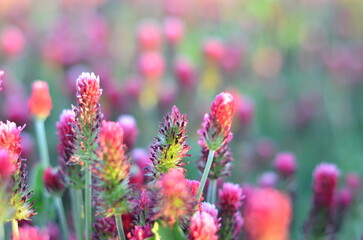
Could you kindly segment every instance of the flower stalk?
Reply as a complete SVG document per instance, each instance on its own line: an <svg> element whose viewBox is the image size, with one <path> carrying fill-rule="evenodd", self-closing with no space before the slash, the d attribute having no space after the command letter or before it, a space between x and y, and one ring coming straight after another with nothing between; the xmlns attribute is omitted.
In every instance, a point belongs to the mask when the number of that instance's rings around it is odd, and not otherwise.
<svg viewBox="0 0 363 240"><path fill-rule="evenodd" d="M64 208L61 197L60 196L56 196L55 199L55 201L57 209L60 222L61 223L61 227L63 234L64 239L68 240L69 238L69 231L66 219Z"/></svg>
<svg viewBox="0 0 363 240"><path fill-rule="evenodd" d="M209 172L213 161L215 151L213 150L209 150L208 159L207 158L207 163L203 172L202 179L201 177L200 185L198 191L197 199L200 200L203 192L206 181L208 177Z"/></svg>
<svg viewBox="0 0 363 240"><path fill-rule="evenodd" d="M118 233L118 236L120 240L126 240L124 231L122 223L122 218L120 214L116 214L118 215L115 215L116 224Z"/></svg>

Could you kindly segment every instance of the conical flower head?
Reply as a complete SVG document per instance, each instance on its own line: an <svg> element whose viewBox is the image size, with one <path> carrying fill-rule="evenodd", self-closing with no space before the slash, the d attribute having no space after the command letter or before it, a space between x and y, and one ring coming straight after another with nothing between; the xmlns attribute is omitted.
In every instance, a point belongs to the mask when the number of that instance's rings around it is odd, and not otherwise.
<svg viewBox="0 0 363 240"><path fill-rule="evenodd" d="M76 142L75 128L76 126L75 113L70 110L63 110L63 112L61 113L59 121L56 123L58 139L59 143L58 145L59 163L62 173L65 177L66 183L75 188L81 189L84 183L83 176L81 170L81 166L75 164L71 161L72 157L75 152Z"/></svg>
<svg viewBox="0 0 363 240"><path fill-rule="evenodd" d="M21 139L20 134L24 127L19 127L13 122L8 121L5 123L1 121L0 122L0 148L8 150L15 160L19 157L22 150L22 148L20 142Z"/></svg>
<svg viewBox="0 0 363 240"><path fill-rule="evenodd" d="M187 133L186 127L188 122L186 118L186 114L181 115L177 107L175 105L170 113L167 114L164 120L159 131L158 137L155 138L156 140L151 147L151 159L153 163L154 169L156 175L163 174L167 173L170 169L176 168L180 168L187 163L183 163L183 158L190 156L186 153L189 151L190 147L188 146L186 141L187 137L186 133Z"/></svg>
<svg viewBox="0 0 363 240"><path fill-rule="evenodd" d="M180 222L184 217L188 217L193 211L195 204L194 206L193 196L189 193L185 179L184 172L180 169L171 169L168 173L162 176L156 183L159 190L158 194L159 200L159 208L158 217L161 217L164 222L169 226L173 226L176 222Z"/></svg>
<svg viewBox="0 0 363 240"><path fill-rule="evenodd" d="M219 196L220 200L219 203L221 211L225 212L226 213L232 213L232 214L239 210L239 209L242 205L242 201L244 197L242 194L242 190L240 186L239 185L227 182L223 184L222 189L219 190Z"/></svg>
<svg viewBox="0 0 363 240"><path fill-rule="evenodd" d="M199 144L203 147L207 147L208 149L216 151L225 143L230 141L232 137L232 134L230 130L233 118L234 110L234 99L231 93L223 92L218 94L215 99L212 103L209 113L205 115L204 120L202 127L198 132L200 136Z"/></svg>
<svg viewBox="0 0 363 240"><path fill-rule="evenodd" d="M123 141L123 130L121 126L118 122L104 121L103 120L99 136L99 148L97 151L98 158L100 160L94 170L99 179L96 187L99 188L98 203L98 212L108 217L118 214L125 214L129 209L129 201L128 203L129 193L128 179L130 168L130 164L125 154L126 147Z"/></svg>
<svg viewBox="0 0 363 240"><path fill-rule="evenodd" d="M190 227L189 240L218 240L218 236L217 234L218 228L213 217L208 213L203 211L202 212L198 211L192 216L191 221Z"/></svg>
<svg viewBox="0 0 363 240"><path fill-rule="evenodd" d="M32 86L32 91L31 96L28 102L28 104L31 114L41 119L46 119L50 114L50 112L52 108L52 100L49 93L49 89L48 84L44 81L35 81Z"/></svg>
<svg viewBox="0 0 363 240"><path fill-rule="evenodd" d="M76 157L72 158L72 160L82 165L90 166L94 160L97 147L97 138L103 115L100 110L99 101L102 93L102 89L100 89L100 84L99 77L96 77L94 73L82 73L77 80L77 100L78 106L74 108L76 124L75 130L77 138L76 141L77 148L76 149Z"/></svg>

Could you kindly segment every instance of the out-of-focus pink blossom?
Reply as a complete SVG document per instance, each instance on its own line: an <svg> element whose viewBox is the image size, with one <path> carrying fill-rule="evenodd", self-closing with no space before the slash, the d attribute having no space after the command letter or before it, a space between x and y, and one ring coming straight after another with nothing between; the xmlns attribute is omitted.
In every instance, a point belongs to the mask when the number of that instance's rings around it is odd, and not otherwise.
<svg viewBox="0 0 363 240"><path fill-rule="evenodd" d="M220 39L216 38L207 38L203 44L203 52L207 60L214 63L219 63L221 60L224 54L225 48L223 44Z"/></svg>
<svg viewBox="0 0 363 240"><path fill-rule="evenodd" d="M183 21L179 18L175 17L168 17L165 19L164 26L164 33L166 38L170 44L175 45L179 43L182 39L184 35L184 25Z"/></svg>
<svg viewBox="0 0 363 240"><path fill-rule="evenodd" d="M295 173L296 169L296 163L295 156L293 153L287 152L282 152L278 154L277 154L274 161L274 167L277 171L280 174L285 177L290 177Z"/></svg>
<svg viewBox="0 0 363 240"><path fill-rule="evenodd" d="M196 82L196 71L194 66L187 60L183 58L182 59L178 59L175 64L175 75L180 85L181 86L186 89L191 89L195 86Z"/></svg>
<svg viewBox="0 0 363 240"><path fill-rule="evenodd" d="M283 194L277 190L272 188L260 188L262 189L257 189L252 192L247 200L244 218L245 218L245 228L251 240L265 240L269 239L278 240L285 240L289 239L289 226L291 218L292 209L291 208L291 203L289 197Z"/></svg>
<svg viewBox="0 0 363 240"><path fill-rule="evenodd" d="M275 187L277 185L278 181L278 175L274 172L269 171L262 174L261 175L258 180L259 185L262 187Z"/></svg>
<svg viewBox="0 0 363 240"><path fill-rule="evenodd" d="M259 76L266 78L271 78L275 77L279 74L282 67L283 61L283 57L280 50L276 48L272 47L264 47L262 48L257 50L253 56L252 62L252 66L255 73Z"/></svg>
<svg viewBox="0 0 363 240"><path fill-rule="evenodd" d="M0 185L8 180L15 171L16 170L16 166L13 160L10 152L4 149L0 149Z"/></svg>
<svg viewBox="0 0 363 240"><path fill-rule="evenodd" d="M141 55L139 61L139 69L141 73L144 77L146 79L149 81L156 81L161 79L164 73L164 67L165 69L164 60L162 56L159 52L146 52Z"/></svg>
<svg viewBox="0 0 363 240"><path fill-rule="evenodd" d="M5 56L12 57L17 56L21 54L25 46L26 40L24 34L21 29L18 28L14 26L9 26L5 28L1 34L1 48Z"/></svg>
<svg viewBox="0 0 363 240"><path fill-rule="evenodd" d="M147 19L147 20L142 21L139 25L137 31L137 39L139 46L139 47L142 52L149 51L156 51L160 49L161 45L161 31L160 27L158 23L152 20Z"/></svg>
<svg viewBox="0 0 363 240"><path fill-rule="evenodd" d="M28 102L28 105L31 113L35 116L41 119L46 119L50 114L50 112L52 108L52 100L49 93L49 89L48 84L44 81L37 81L32 84L32 93Z"/></svg>
<svg viewBox="0 0 363 240"><path fill-rule="evenodd" d="M134 147L138 133L137 123L135 118L131 115L120 115L117 120L120 124L123 129L124 133L124 142L126 145L128 150L130 150Z"/></svg>
<svg viewBox="0 0 363 240"><path fill-rule="evenodd" d="M45 231L40 231L39 228L31 226L24 226L19 228L19 237L13 236L12 240L48 240L50 239L48 233Z"/></svg>
<svg viewBox="0 0 363 240"><path fill-rule="evenodd" d="M4 75L4 71L0 70L0 91L2 91L2 84Z"/></svg>
<svg viewBox="0 0 363 240"><path fill-rule="evenodd" d="M209 214L209 215L213 217L216 226L219 231L220 225L221 218L218 217L218 211L214 204L211 204L207 202L202 202L201 207L201 212L205 212Z"/></svg>

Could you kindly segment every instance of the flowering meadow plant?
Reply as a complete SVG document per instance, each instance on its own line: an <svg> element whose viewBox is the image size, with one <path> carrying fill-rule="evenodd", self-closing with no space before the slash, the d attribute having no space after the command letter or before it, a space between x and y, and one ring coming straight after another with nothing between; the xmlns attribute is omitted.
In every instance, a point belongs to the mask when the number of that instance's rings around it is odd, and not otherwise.
<svg viewBox="0 0 363 240"><path fill-rule="evenodd" d="M0 240L266 240L363 240L362 162L363 122L363 0L357 0L112 0L0 0Z"/></svg>

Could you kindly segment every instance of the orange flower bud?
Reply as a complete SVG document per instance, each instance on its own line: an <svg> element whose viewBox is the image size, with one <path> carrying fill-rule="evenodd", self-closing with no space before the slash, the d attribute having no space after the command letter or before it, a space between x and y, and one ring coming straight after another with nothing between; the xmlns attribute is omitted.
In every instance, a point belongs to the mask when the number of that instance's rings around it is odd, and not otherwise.
<svg viewBox="0 0 363 240"><path fill-rule="evenodd" d="M49 88L47 83L43 81L37 81L33 83L32 88L32 93L30 98L28 102L28 105L30 109L31 114L35 115L37 117L42 119L46 119L50 114L50 112L52 108L52 100L49 93Z"/></svg>

